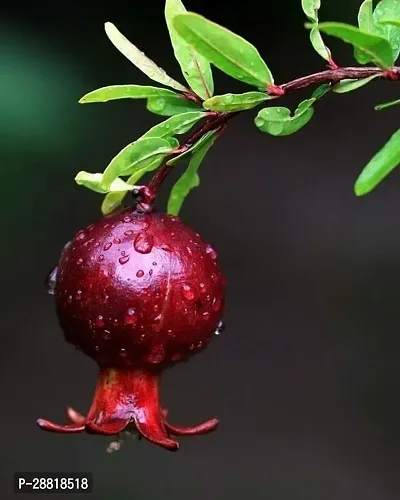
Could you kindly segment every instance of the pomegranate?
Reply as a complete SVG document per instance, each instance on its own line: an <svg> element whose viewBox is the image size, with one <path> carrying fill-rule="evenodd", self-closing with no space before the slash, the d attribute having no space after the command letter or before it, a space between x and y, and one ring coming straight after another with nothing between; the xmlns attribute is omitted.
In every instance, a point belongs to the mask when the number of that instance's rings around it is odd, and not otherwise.
<svg viewBox="0 0 400 500"><path fill-rule="evenodd" d="M215 429L219 422L213 419L192 427L177 426L167 422L167 411L161 407L159 391L161 375L164 370L204 350L213 338L223 327L222 319L225 297L225 279L218 265L216 251L178 218L148 209L140 212L137 207L124 209L101 219L77 233L64 249L57 267L48 276L50 291L54 296L58 318L66 340L95 361L99 368L99 376L92 404L87 415L83 416L71 408L67 408L68 424L56 424L40 418L36 423L44 430L62 433L74 433L83 432L120 437L122 433L133 433L169 450L178 450L179 444L172 436L204 434Z"/></svg>

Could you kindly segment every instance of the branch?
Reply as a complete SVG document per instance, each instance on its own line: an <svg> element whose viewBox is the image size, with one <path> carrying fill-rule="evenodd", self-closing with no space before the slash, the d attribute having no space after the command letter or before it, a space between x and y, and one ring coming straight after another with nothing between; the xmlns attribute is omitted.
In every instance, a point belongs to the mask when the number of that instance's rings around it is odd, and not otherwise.
<svg viewBox="0 0 400 500"><path fill-rule="evenodd" d="M268 85L267 90L268 96L281 97L296 90L323 83L339 83L340 81L350 79L357 80L376 75L383 79L394 81L400 80L400 67L394 67L390 70L385 70L375 67L338 67L298 78L280 85ZM208 132L212 130L225 129L227 122L241 112L239 111L226 113L218 112L209 112L205 123L188 138L185 143L175 150L169 155L169 159L177 156L187 151L200 139ZM173 168L172 165L165 164L158 169L150 181L148 187L142 192L142 198L145 197L149 207L155 199L158 189ZM193 95L185 93L183 97L192 101L194 100Z"/></svg>
<svg viewBox="0 0 400 500"><path fill-rule="evenodd" d="M361 79L376 75L388 80L400 80L400 67L395 67L390 70L385 70L375 67L367 67L363 68L353 67L347 67L345 68L340 68L327 70L302 77L278 86L274 85L269 85L267 89L267 94L274 96L279 97L299 89L308 87L316 84L327 83L338 83L343 80L350 79Z"/></svg>

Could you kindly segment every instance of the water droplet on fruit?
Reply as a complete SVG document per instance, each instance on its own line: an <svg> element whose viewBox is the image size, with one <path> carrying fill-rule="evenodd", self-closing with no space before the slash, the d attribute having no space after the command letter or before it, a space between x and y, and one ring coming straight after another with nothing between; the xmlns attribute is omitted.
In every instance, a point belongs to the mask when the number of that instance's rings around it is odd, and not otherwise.
<svg viewBox="0 0 400 500"><path fill-rule="evenodd" d="M97 353L100 349L100 348L97 344L94 348L94 349Z"/></svg>
<svg viewBox="0 0 400 500"><path fill-rule="evenodd" d="M215 335L219 335L220 334L225 330L226 326L224 322L223 321L219 321L217 328L215 331Z"/></svg>
<svg viewBox="0 0 400 500"><path fill-rule="evenodd" d="M160 305L159 304L155 304L153 307L153 311L156 312L158 312L160 308Z"/></svg>
<svg viewBox="0 0 400 500"><path fill-rule="evenodd" d="M214 298L212 305L212 307L215 312L219 311L221 307L221 303L220 299Z"/></svg>
<svg viewBox="0 0 400 500"><path fill-rule="evenodd" d="M137 320L137 316L136 311L134 308L129 308L126 313L124 321L125 324L129 324L131 325L135 324Z"/></svg>
<svg viewBox="0 0 400 500"><path fill-rule="evenodd" d="M121 256L119 259L119 263L122 265L126 264L129 260L130 259L129 255L124 255L126 256Z"/></svg>
<svg viewBox="0 0 400 500"><path fill-rule="evenodd" d="M69 295L68 298L68 303L72 303L72 299L73 299L72 295Z"/></svg>
<svg viewBox="0 0 400 500"><path fill-rule="evenodd" d="M216 260L217 258L217 252L209 245L207 245L205 250L207 254L211 257L212 260Z"/></svg>
<svg viewBox="0 0 400 500"><path fill-rule="evenodd" d="M45 282L46 289L48 294L53 295L55 294L56 283L58 268L57 266L50 271L46 277Z"/></svg>
<svg viewBox="0 0 400 500"><path fill-rule="evenodd" d="M108 330L104 330L103 334L102 336L104 340L109 340L111 337L111 332Z"/></svg>
<svg viewBox="0 0 400 500"><path fill-rule="evenodd" d="M105 326L104 325L104 319L102 315L98 315L95 321L96 326L101 327Z"/></svg>
<svg viewBox="0 0 400 500"><path fill-rule="evenodd" d="M123 233L127 236L131 236L133 233L133 231L132 230L128 230Z"/></svg>
<svg viewBox="0 0 400 500"><path fill-rule="evenodd" d="M113 243L115 244L119 244L121 243L121 239L116 237L115 239L114 237Z"/></svg>
<svg viewBox="0 0 400 500"><path fill-rule="evenodd" d="M94 245L94 248L98 248L100 246L100 242L96 242Z"/></svg>
<svg viewBox="0 0 400 500"><path fill-rule="evenodd" d="M167 252L171 252L172 251L170 246L166 244L163 244L159 247L163 250Z"/></svg>
<svg viewBox="0 0 400 500"><path fill-rule="evenodd" d="M193 300L194 298L194 293L192 289L189 285L184 285L182 286L183 290L183 296L188 300Z"/></svg>
<svg viewBox="0 0 400 500"><path fill-rule="evenodd" d="M77 261L77 264L80 265L83 263L83 259L81 258L80 257Z"/></svg>
<svg viewBox="0 0 400 500"><path fill-rule="evenodd" d="M78 290L76 294L76 300L78 300L78 301L82 299L82 292L83 294L82 290Z"/></svg>
<svg viewBox="0 0 400 500"><path fill-rule="evenodd" d="M153 248L154 244L154 242L153 237L149 234L142 231L140 232L139 232L135 239L134 243L134 247L137 252L142 254L146 254L151 252Z"/></svg>
<svg viewBox="0 0 400 500"><path fill-rule="evenodd" d="M103 248L104 251L108 251L112 246L112 244L113 243L109 242L105 244Z"/></svg>
<svg viewBox="0 0 400 500"><path fill-rule="evenodd" d="M153 266L157 266L157 262L153 262L152 264Z"/></svg>
<svg viewBox="0 0 400 500"><path fill-rule="evenodd" d="M100 254L97 260L100 262L104 260L104 255L101 254L101 256Z"/></svg>
<svg viewBox="0 0 400 500"><path fill-rule="evenodd" d="M208 319L210 317L210 313L208 312L204 312L202 316L203 316L204 319Z"/></svg>
<svg viewBox="0 0 400 500"><path fill-rule="evenodd" d="M149 275L152 276L153 274L153 269L150 269L149 271Z"/></svg>
<svg viewBox="0 0 400 500"><path fill-rule="evenodd" d="M77 234L77 238L78 240L82 240L85 239L86 236L84 232L82 231Z"/></svg>
<svg viewBox="0 0 400 500"><path fill-rule="evenodd" d="M132 221L132 218L128 216L125 216L123 220L125 223L128 223Z"/></svg>
<svg viewBox="0 0 400 500"><path fill-rule="evenodd" d="M136 274L137 277L140 278L144 276L144 271L142 270L138 270Z"/></svg>
<svg viewBox="0 0 400 500"><path fill-rule="evenodd" d="M119 352L120 356L124 358L127 356L127 353L125 348L121 348Z"/></svg>

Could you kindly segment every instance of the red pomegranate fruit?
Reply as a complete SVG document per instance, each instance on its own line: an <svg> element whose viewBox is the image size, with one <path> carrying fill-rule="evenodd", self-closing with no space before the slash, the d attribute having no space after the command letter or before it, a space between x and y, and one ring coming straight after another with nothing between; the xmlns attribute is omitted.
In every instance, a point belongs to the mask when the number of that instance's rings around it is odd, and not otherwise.
<svg viewBox="0 0 400 500"><path fill-rule="evenodd" d="M135 432L149 441L170 450L178 450L179 444L172 436L204 434L215 429L219 422L214 419L192 427L184 427L170 424L167 420L167 411L160 406L159 384L163 370L189 358L207 347L215 334L223 328L222 317L225 299L225 280L217 261L216 252L178 218L151 210L142 212L129 208L103 218L77 233L72 241L64 248L58 265L47 279L55 299L57 315L66 340L95 361L99 368L99 377L93 401L86 417L67 407L70 423L61 425L42 419L36 421L42 429L53 432L70 433L86 432L112 436Z"/></svg>

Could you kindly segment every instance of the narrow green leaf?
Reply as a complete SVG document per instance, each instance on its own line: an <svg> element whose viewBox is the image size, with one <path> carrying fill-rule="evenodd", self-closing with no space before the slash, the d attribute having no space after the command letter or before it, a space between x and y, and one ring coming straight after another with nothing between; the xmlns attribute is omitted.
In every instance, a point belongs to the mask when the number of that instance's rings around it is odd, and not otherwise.
<svg viewBox="0 0 400 500"><path fill-rule="evenodd" d="M180 91L186 91L187 89L182 85L167 75L163 69L159 67L141 51L134 45L117 29L115 25L109 22L105 22L105 32L109 39L113 44L126 58L151 79L157 82Z"/></svg>
<svg viewBox="0 0 400 500"><path fill-rule="evenodd" d="M310 40L312 45L315 50L321 57L327 61L331 61L331 53L327 46L325 44L323 40L319 30L317 26L315 26L311 29L310 34Z"/></svg>
<svg viewBox="0 0 400 500"><path fill-rule="evenodd" d="M173 149L175 149L179 147L180 145L179 141L174 137L165 137L165 138L169 143Z"/></svg>
<svg viewBox="0 0 400 500"><path fill-rule="evenodd" d="M311 119L314 113L314 110L312 106L316 99L309 99L300 103L292 117L290 110L284 107L271 107L265 108L260 111L255 119L256 126L263 132L268 133L274 136L286 136L295 133L306 125Z"/></svg>
<svg viewBox="0 0 400 500"><path fill-rule="evenodd" d="M273 78L271 72L255 47L246 40L223 27L195 13L178 14L173 19L173 23L175 28L185 41L193 46L197 52L219 69L232 77L261 89L265 89L267 85L273 83Z"/></svg>
<svg viewBox="0 0 400 500"><path fill-rule="evenodd" d="M148 98L147 103L147 109L151 112L163 116L172 116L192 111L198 111L202 109L201 106L186 99L177 95L176 96L160 97L152 97Z"/></svg>
<svg viewBox="0 0 400 500"><path fill-rule="evenodd" d="M124 191L118 192L110 192L105 196L101 206L101 210L104 216L111 213L119 207L122 203L128 191L128 188ZM160 160L156 159L155 161L144 167L137 169L125 182L129 187L129 190L133 190L136 184L140 179L144 175L148 172L152 171L156 169L160 166Z"/></svg>
<svg viewBox="0 0 400 500"><path fill-rule="evenodd" d="M328 22L319 24L319 29L329 35L339 38L345 42L351 44L359 50L366 54L379 66L383 68L390 68L393 64L393 55L391 47L388 41L380 36L366 33L353 26L343 23Z"/></svg>
<svg viewBox="0 0 400 500"><path fill-rule="evenodd" d="M318 10L320 9L321 5L321 1L319 0L302 0L302 7L304 12L309 19L314 22L318 22Z"/></svg>
<svg viewBox="0 0 400 500"><path fill-rule="evenodd" d="M312 99L317 100L321 98L330 91L332 87L331 86L330 84L322 84L314 91L311 97Z"/></svg>
<svg viewBox="0 0 400 500"><path fill-rule="evenodd" d="M398 100L395 100L377 105L376 105L374 109L379 111L393 106L400 105L400 99L396 99Z"/></svg>
<svg viewBox="0 0 400 500"><path fill-rule="evenodd" d="M362 4L359 9L358 16L358 24L361 31L368 33L375 34L375 26L373 16L373 4L372 0L365 0ZM354 56L359 64L367 64L373 60L370 55L363 52L356 47L354 49Z"/></svg>
<svg viewBox="0 0 400 500"><path fill-rule="evenodd" d="M186 9L180 0L166 0L165 11L166 20L175 56L182 70L183 75L192 90L200 97L204 100L212 97L214 90L214 86L212 72L210 64L204 57L197 53L191 45L185 42L183 38L179 35L174 26L172 20L175 15L185 13Z"/></svg>
<svg viewBox="0 0 400 500"><path fill-rule="evenodd" d="M102 186L103 173L90 173L85 171L81 171L76 175L75 180L76 183L98 193L104 194L110 192L125 192L133 189L133 187L128 184L120 178L115 179L110 185L108 189L104 189Z"/></svg>
<svg viewBox="0 0 400 500"><path fill-rule="evenodd" d="M113 100L129 98L134 99L140 99L152 97L169 96L174 96L177 94L171 90L149 86L145 86L126 84L128 85L116 85L99 88L84 95L78 102L82 104L100 102L105 102Z"/></svg>
<svg viewBox="0 0 400 500"><path fill-rule="evenodd" d="M205 156L215 141L216 138L215 133L205 141L192 153L192 157L186 170L172 188L167 207L168 214L177 216L179 213L185 199L193 188L198 187L200 183L200 179L198 174L198 170Z"/></svg>
<svg viewBox="0 0 400 500"><path fill-rule="evenodd" d="M128 145L115 156L109 164L103 173L102 187L108 191L110 185L117 177L130 175L139 168L145 168L157 159L161 162L164 157L171 153L172 149L168 141L164 139L151 137L149 138L142 138Z"/></svg>
<svg viewBox="0 0 400 500"><path fill-rule="evenodd" d="M373 0L364 0L359 9L358 16L358 24L361 31L368 33L374 33L375 29L374 21L373 16Z"/></svg>
<svg viewBox="0 0 400 500"><path fill-rule="evenodd" d="M192 112L188 112L173 116L149 129L141 138L150 137L160 137L166 139L176 134L184 134L193 127L193 125L203 118L204 118L208 115L203 111L196 111Z"/></svg>
<svg viewBox="0 0 400 500"><path fill-rule="evenodd" d="M354 187L355 193L358 197L369 193L389 175L400 163L400 128L392 136L379 152L372 158L363 170L357 180Z"/></svg>
<svg viewBox="0 0 400 500"><path fill-rule="evenodd" d="M367 84L376 78L380 76L378 75L372 75L372 76L361 79L356 80L350 79L343 80L336 85L332 88L333 92L338 93L346 93L357 89Z"/></svg>
<svg viewBox="0 0 400 500"><path fill-rule="evenodd" d="M167 161L167 165L175 165L179 163L184 157L190 154L193 154L197 149L201 147L203 143L207 142L210 138L216 134L215 130L206 133L200 140L187 150L179 155L170 159L171 160Z"/></svg>
<svg viewBox="0 0 400 500"><path fill-rule="evenodd" d="M398 59L400 51L400 0L380 0L378 3L374 11L373 16L374 19L376 32L388 40L392 48L393 56L393 62ZM382 23L381 20L392 19L398 21L394 23Z"/></svg>
<svg viewBox="0 0 400 500"><path fill-rule="evenodd" d="M203 107L209 110L225 112L231 112L251 109L263 102L273 98L265 93L259 92L247 92L249 93L237 94L228 94L216 96L203 102Z"/></svg>

